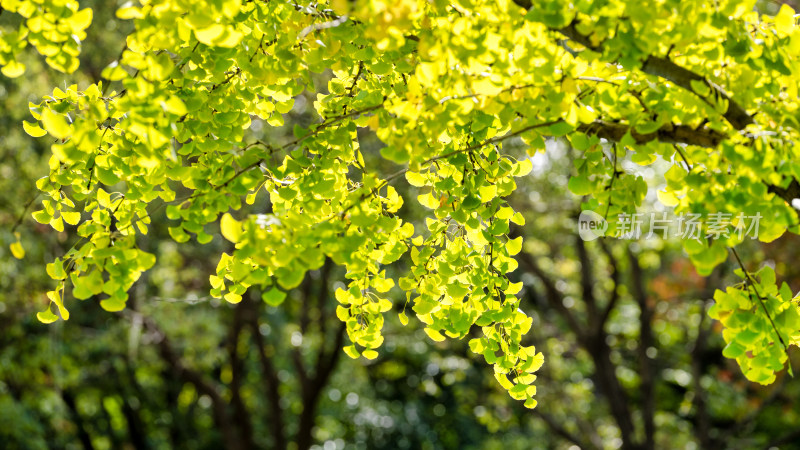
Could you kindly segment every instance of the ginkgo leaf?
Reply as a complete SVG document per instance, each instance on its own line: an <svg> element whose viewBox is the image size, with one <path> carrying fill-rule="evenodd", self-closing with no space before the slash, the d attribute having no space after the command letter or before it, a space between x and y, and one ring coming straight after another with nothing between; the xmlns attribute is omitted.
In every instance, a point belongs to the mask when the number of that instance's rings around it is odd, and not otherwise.
<svg viewBox="0 0 800 450"><path fill-rule="evenodd" d="M234 219L229 213L225 213L222 217L220 221L220 229L223 236L228 240L234 243L238 242L242 234L242 224Z"/></svg>
<svg viewBox="0 0 800 450"><path fill-rule="evenodd" d="M16 61L10 61L0 69L4 75L10 78L16 78L24 74L26 67L23 63Z"/></svg>
<svg viewBox="0 0 800 450"><path fill-rule="evenodd" d="M108 298L110 299L100 300L100 304L103 309L109 312L116 312L121 311L125 309L126 303L120 299Z"/></svg>
<svg viewBox="0 0 800 450"><path fill-rule="evenodd" d="M55 113L48 109L47 109L42 112L42 121L44 128L49 134L58 139L64 139L70 136L70 128L67 121L63 115Z"/></svg>
<svg viewBox="0 0 800 450"><path fill-rule="evenodd" d="M22 242L17 241L10 244L10 250L13 256L18 259L23 259L25 255L25 251L21 243Z"/></svg>
<svg viewBox="0 0 800 450"><path fill-rule="evenodd" d="M272 288L262 294L262 298L266 304L274 307L281 305L287 296L286 292L280 290L276 288Z"/></svg>
<svg viewBox="0 0 800 450"><path fill-rule="evenodd" d="M348 356L353 359L357 359L360 355L360 353L359 353L354 345L350 345L352 346L347 346L343 348L343 350L347 356Z"/></svg>
<svg viewBox="0 0 800 450"><path fill-rule="evenodd" d="M23 121L23 128L27 134L33 137L39 137L44 136L47 132L36 124L25 121Z"/></svg>
<svg viewBox="0 0 800 450"><path fill-rule="evenodd" d="M510 256L515 256L521 251L522 247L522 237L518 237L509 240L506 244L506 248Z"/></svg>
<svg viewBox="0 0 800 450"><path fill-rule="evenodd" d="M427 327L424 330L427 335L433 340L437 342L439 342L444 341L445 337L438 331Z"/></svg>
<svg viewBox="0 0 800 450"><path fill-rule="evenodd" d="M93 16L93 10L89 8L85 8L71 15L66 21L66 22L72 29L77 31L86 29L91 23Z"/></svg>
<svg viewBox="0 0 800 450"><path fill-rule="evenodd" d="M56 315L49 308L44 311L36 313L36 316L39 321L45 324L53 323L60 318Z"/></svg>
<svg viewBox="0 0 800 450"><path fill-rule="evenodd" d="M425 178L420 174L415 172L407 171L405 176L409 183L413 186L420 187L425 185Z"/></svg>
<svg viewBox="0 0 800 450"><path fill-rule="evenodd" d="M235 30L231 27L220 24L213 24L208 27L200 30L195 30L195 35L198 41L206 45L231 48L237 46L243 38L243 34Z"/></svg>

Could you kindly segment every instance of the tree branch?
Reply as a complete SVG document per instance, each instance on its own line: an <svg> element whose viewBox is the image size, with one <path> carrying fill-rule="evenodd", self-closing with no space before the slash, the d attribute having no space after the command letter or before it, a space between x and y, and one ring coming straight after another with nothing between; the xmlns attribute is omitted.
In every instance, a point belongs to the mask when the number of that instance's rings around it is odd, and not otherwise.
<svg viewBox="0 0 800 450"><path fill-rule="evenodd" d="M594 449L599 448L588 441L584 441L574 434L564 428L553 418L539 409L539 408L533 410L533 413L544 421L547 426L556 434L568 441L576 445L582 449Z"/></svg>
<svg viewBox="0 0 800 450"><path fill-rule="evenodd" d="M536 262L534 257L525 252L520 252L516 259L529 271L533 273L543 283L545 290L545 297L550 305L565 319L569 327L577 336L579 341L583 340L585 335L583 328L569 309L563 303L564 297L562 293L557 289L553 281Z"/></svg>
<svg viewBox="0 0 800 450"><path fill-rule="evenodd" d="M172 370L176 377L193 385L200 395L206 395L211 400L214 419L222 434L227 449L238 449L239 445L236 433L227 413L227 403L219 391L218 387L198 372L185 365L180 356L174 348L167 337L152 319L143 316L143 322L147 328L157 336L157 343L160 355Z"/></svg>
<svg viewBox="0 0 800 450"><path fill-rule="evenodd" d="M800 439L800 429L796 429L772 441L764 447L763 446L764 450L774 449L785 444L791 444L793 441L796 444Z"/></svg>
<svg viewBox="0 0 800 450"><path fill-rule="evenodd" d="M70 390L64 389L61 393L62 400L69 410L76 428L79 440L85 450L94 450L91 438L86 428L83 420L77 408L75 397Z"/></svg>
<svg viewBox="0 0 800 450"><path fill-rule="evenodd" d="M312 294L313 280L310 271L305 276L300 288L301 300L299 324L301 334L305 335L308 329L310 322L309 309L310 311L310 298Z"/></svg>
<svg viewBox="0 0 800 450"><path fill-rule="evenodd" d="M719 86L700 75L676 64L665 57L650 55L643 61L640 71L667 80L691 92L696 94L691 85L691 81L700 81L710 88L711 92L708 96L701 97L704 101L709 102L708 97L713 97L718 101L722 100L727 101L728 107L723 116L736 130L743 130L747 125L755 123L754 119ZM592 42L590 36L580 33L577 29L578 22L575 20L566 26L555 31L595 52L602 53L603 49L603 42L595 46ZM514 0L518 5L528 0Z"/></svg>
<svg viewBox="0 0 800 450"><path fill-rule="evenodd" d="M303 409L299 419L299 426L296 442L298 450L306 450L312 445L312 433L315 422L317 409L320 395L327 384L342 352L341 348L343 344L346 327L346 323L341 323L338 328L332 345L329 349L322 348L317 357L314 376L307 383L303 384Z"/></svg>
<svg viewBox="0 0 800 450"><path fill-rule="evenodd" d="M705 320L707 313L707 299L702 301L702 309L697 331L697 335L692 349L690 353L691 357L691 362L694 394L692 401L695 411L696 424L693 428L695 436L699 442L701 448L712 448L712 440L709 434L710 428L710 418L707 407L705 391L702 385L701 380L703 373L702 357L704 352L708 334L708 330L705 324Z"/></svg>
<svg viewBox="0 0 800 450"><path fill-rule="evenodd" d="M123 416L125 417L130 445L137 450L143 449L147 449L148 445L146 440L147 432L145 425L137 409L134 408L128 400L131 396L128 390L133 387L133 396L139 399L140 404L146 403L147 398L141 395L141 390L135 378L135 374L129 374L129 379L125 380L124 376L113 363L109 369L109 379L114 381L115 386L111 388L118 392ZM122 358L123 370L127 370L128 365L124 356Z"/></svg>
<svg viewBox="0 0 800 450"><path fill-rule="evenodd" d="M320 274L319 291L317 297L318 319L318 323L319 331L322 336L325 336L327 331L327 320L325 320L325 307L329 299L329 292L328 283L333 264L330 258L326 258L324 263L320 270Z"/></svg>
<svg viewBox="0 0 800 450"><path fill-rule="evenodd" d="M619 142L629 132L638 145L653 141L658 141L664 143L683 144L694 145L707 148L715 148L725 139L725 135L707 127L695 128L680 124L666 124L654 132L642 135L629 125L621 123L596 120L593 123L579 125L578 130L587 134L592 134L613 142Z"/></svg>
<svg viewBox="0 0 800 450"><path fill-rule="evenodd" d="M794 199L800 198L800 183L796 179L792 179L792 180L786 189L776 185L768 185L768 192L773 193L783 199L788 203L791 204Z"/></svg>
<svg viewBox="0 0 800 450"><path fill-rule="evenodd" d="M629 404L629 399L616 374L616 366L611 359L611 349L606 341L607 336L604 330L601 330L599 335L584 340L583 345L592 358L596 369L595 376L608 402L612 414L620 431L623 449L634 449L639 447L634 440L635 431Z"/></svg>
<svg viewBox="0 0 800 450"><path fill-rule="evenodd" d="M718 101L725 101L729 104L723 116L736 130L742 130L748 125L755 123L753 118L719 86L699 74L678 65L665 57L650 55L644 59L640 71L667 80L684 89L697 95L692 86L692 81L704 83L710 90L710 94L699 97L705 102L711 104L710 97ZM555 31L597 53L603 53L604 42L595 45L592 41L590 36L580 33L577 28L578 20L573 20L570 24ZM532 0L513 0L517 4L528 11L533 5Z"/></svg>
<svg viewBox="0 0 800 450"><path fill-rule="evenodd" d="M655 426L654 422L655 408L655 394L654 369L652 360L647 354L648 349L655 346L655 340L653 335L652 326L653 309L650 304L644 285L644 275L638 261L638 257L629 247L627 250L631 268L632 292L640 308L639 322L640 334L638 353L640 376L640 394L642 398L642 412L645 434L644 448L649 449L655 448Z"/></svg>
<svg viewBox="0 0 800 450"><path fill-rule="evenodd" d="M594 294L593 288L595 283L593 275L592 263L587 251L585 241L577 235L575 236L577 253L581 266L581 280L582 296L587 306L588 317L593 318L597 317L597 301Z"/></svg>
<svg viewBox="0 0 800 450"><path fill-rule="evenodd" d="M611 274L610 276L613 283L613 287L606 305L601 314L598 323L599 327L603 328L609 317L619 298L619 280L620 276L618 268L618 263L611 250L608 246L605 239L600 239L599 241L601 248L608 259L608 262L611 269Z"/></svg>
<svg viewBox="0 0 800 450"><path fill-rule="evenodd" d="M270 407L270 420L275 449L280 450L287 448L287 444L284 426L284 421L279 390L280 382L275 368L269 356L267 356L264 340L260 332L257 310L248 321L251 328L251 335L254 342L255 342L266 390L267 399Z"/></svg>
<svg viewBox="0 0 800 450"><path fill-rule="evenodd" d="M576 335L578 341L592 359L595 369L595 379L606 399L612 414L618 426L623 443L621 448L626 449L637 448L634 438L634 428L629 406L629 399L616 375L616 368L611 359L611 350L606 341L607 336L602 324L588 330L583 328L569 309L563 305L564 296L556 287L553 281L538 265L533 257L522 251L517 257L520 265L540 279L544 285L548 302L567 322L570 328ZM607 310L611 311L614 302L608 302Z"/></svg>
<svg viewBox="0 0 800 450"><path fill-rule="evenodd" d="M242 448L248 449L255 448L252 423L250 419L251 416L242 398L241 393L242 382L244 377L244 363L239 356L239 346L242 332L245 324L243 319L250 311L248 299L244 298L241 302L234 307L233 318L228 341L228 352L232 375L230 384L231 396L231 403L233 410L235 425L239 429Z"/></svg>

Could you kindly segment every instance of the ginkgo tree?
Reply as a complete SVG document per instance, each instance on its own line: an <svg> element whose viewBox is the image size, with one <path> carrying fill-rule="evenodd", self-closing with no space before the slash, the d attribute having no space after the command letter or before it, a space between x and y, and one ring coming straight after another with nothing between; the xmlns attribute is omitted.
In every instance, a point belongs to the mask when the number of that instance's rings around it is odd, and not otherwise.
<svg viewBox="0 0 800 450"><path fill-rule="evenodd" d="M532 169L530 156L545 149L545 139L563 138L582 154L568 187L586 199L583 206L608 217L635 213L648 190L642 176L618 169L623 157L645 166L660 159L672 162L659 200L679 213L760 216L759 240L767 242L800 229L791 201L800 195L800 166L797 161L800 30L788 5L772 18L753 11L753 1L688 2L505 0L368 0L319 2L216 0L141 0L116 12L135 27L96 84L58 88L30 107L32 119L22 124L29 135L51 139L50 173L36 183L44 198L32 217L62 232L68 225L79 236L73 248L45 268L55 282L48 308L37 315L45 323L68 318L72 299L98 298L108 312L125 309L128 289L155 263L155 256L140 249L136 240L147 233L153 214L164 212L172 224L169 230L174 241L211 242L210 224L219 222L221 233L236 248L221 255L216 273L210 274L211 294L236 304L248 289L261 290L265 303L279 307L286 293L328 258L346 270L347 286L336 291L337 315L347 326L349 357L376 358L385 314L394 307L387 292L396 287L406 293L400 321L415 313L432 340L463 339L476 327L483 333L469 341L470 349L490 363L500 384L529 407L536 406L534 379L545 358L521 340L534 324L520 307L520 283L508 282L524 243L510 231L525 219L504 200ZM728 232L713 239L685 240L684 247L699 273L706 274L733 254L741 265L741 283L716 294L711 315L725 325L726 356L736 358L748 379L767 384L785 367L787 347L800 340L800 313L789 287L777 285L773 269L749 272L733 249L746 237ZM2 34L1 62L5 76L21 76L25 69L14 57L30 42L53 68L70 73L92 13L72 0L2 0L2 7L25 18L18 32ZM318 122L294 128L294 139L282 143L256 138L248 131L256 117L277 128L302 92L313 93ZM384 144L379 155L397 166L389 172L368 166L358 142L358 129L371 129ZM409 200L429 210L422 229L405 220L398 211ZM237 211L260 200L270 213L246 216ZM416 187L420 196L405 199L395 188L401 182ZM517 154L504 150L510 140L521 140L529 151ZM385 269L404 257L403 276L392 278ZM315 74L329 73L327 86L315 86Z"/></svg>

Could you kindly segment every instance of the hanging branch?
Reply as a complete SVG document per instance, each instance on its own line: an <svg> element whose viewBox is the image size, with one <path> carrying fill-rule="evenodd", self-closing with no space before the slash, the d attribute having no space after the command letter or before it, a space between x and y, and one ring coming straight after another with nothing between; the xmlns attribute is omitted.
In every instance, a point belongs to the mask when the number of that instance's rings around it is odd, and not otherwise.
<svg viewBox="0 0 800 450"><path fill-rule="evenodd" d="M755 294L764 312L784 349L788 357L788 347L777 328L773 319L766 308L763 297L761 295L758 291L754 280L747 270L734 247L729 247L729 248L741 269L744 272L749 294L749 287L752 287ZM791 372L791 365L790 370Z"/></svg>

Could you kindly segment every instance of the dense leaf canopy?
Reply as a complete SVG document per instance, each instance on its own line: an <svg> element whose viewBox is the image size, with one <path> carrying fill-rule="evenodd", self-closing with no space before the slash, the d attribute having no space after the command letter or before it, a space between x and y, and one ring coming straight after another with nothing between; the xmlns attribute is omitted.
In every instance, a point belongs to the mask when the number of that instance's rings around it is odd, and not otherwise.
<svg viewBox="0 0 800 450"><path fill-rule="evenodd" d="M374 358L383 341L384 314L393 308L386 292L396 286L407 294L401 322L414 312L433 341L465 338L475 326L483 332L468 345L492 365L498 382L528 407L536 406L534 379L545 357L521 340L533 325L516 296L523 284L508 281L524 242L515 230L526 222L505 200L532 169L531 156L545 149L545 139L562 137L581 153L568 186L585 199L584 208L604 212L606 217L635 213L648 191L643 177L617 168L623 157L645 167L659 159L671 162L659 200L679 213L732 215L732 230L743 228L741 214L761 217L758 239L767 242L800 228L791 201L800 195L800 166L794 145L800 131L796 77L800 72L800 32L787 5L773 18L753 12L753 2L607 1L405 1L370 0L321 2L156 0L122 8L116 14L136 26L96 84L58 88L30 108L33 118L23 124L28 134L53 140L49 175L36 182L45 199L32 217L60 231L71 225L80 238L70 251L46 266L57 287L47 293L52 305L37 315L45 323L68 318L71 300L101 296L104 310L124 310L130 288L156 259L137 245L157 211L165 210L174 241L210 242L213 222L236 248L222 255L210 282L213 295L237 304L248 289L260 289L267 304L275 306L328 258L346 270L347 285L336 291L337 317L347 324L348 356ZM787 347L800 339L800 314L788 286L777 287L772 268L751 273L741 264L741 283L718 293L711 315L725 325L726 357L736 358L748 379L769 384L787 362ZM3 7L24 17L17 34L3 34L2 65L6 76L22 76L25 67L15 59L27 39L56 70L74 71L79 41L93 14L68 0L2 1ZM684 246L699 273L708 275L747 237L733 231L708 239L685 239ZM317 122L295 127L293 140L267 141L253 137L256 118L278 128L303 92L313 94ZM405 202L417 202L429 211L425 220L414 224L397 213ZM380 159L362 153L361 137L368 128L381 140ZM401 196L395 187L406 180L417 196ZM261 214L237 214L244 204L260 206ZM510 143L520 140L528 151L511 151ZM18 242L11 250L19 257L25 252Z"/></svg>

